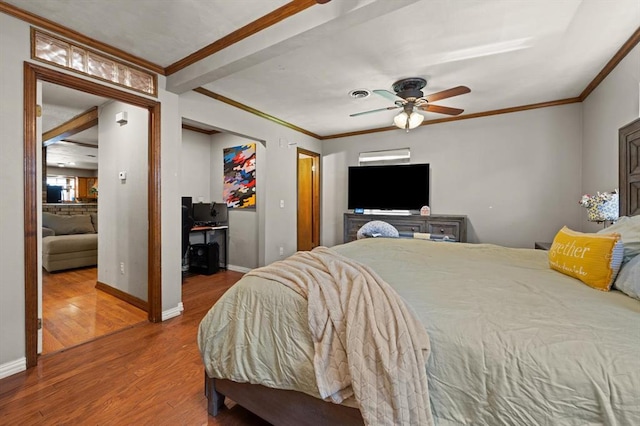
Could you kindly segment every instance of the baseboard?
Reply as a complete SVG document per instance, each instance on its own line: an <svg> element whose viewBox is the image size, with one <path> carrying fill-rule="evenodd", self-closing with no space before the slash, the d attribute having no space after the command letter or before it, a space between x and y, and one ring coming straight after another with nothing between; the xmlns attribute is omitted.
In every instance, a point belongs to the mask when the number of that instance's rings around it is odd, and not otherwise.
<svg viewBox="0 0 640 426"><path fill-rule="evenodd" d="M229 264L226 269L237 272L246 273L250 272L253 269L251 268L250 268L239 266Z"/></svg>
<svg viewBox="0 0 640 426"><path fill-rule="evenodd" d="M97 280L95 288L111 295L122 300L147 312L148 312L148 303L145 301L129 294L125 292Z"/></svg>
<svg viewBox="0 0 640 426"><path fill-rule="evenodd" d="M182 302L179 302L177 306L175 307L162 312L162 321L165 321L172 318L179 316L184 311L184 307Z"/></svg>
<svg viewBox="0 0 640 426"><path fill-rule="evenodd" d="M0 379L1 379L26 370L26 359L24 356L23 358L3 364L0 365Z"/></svg>

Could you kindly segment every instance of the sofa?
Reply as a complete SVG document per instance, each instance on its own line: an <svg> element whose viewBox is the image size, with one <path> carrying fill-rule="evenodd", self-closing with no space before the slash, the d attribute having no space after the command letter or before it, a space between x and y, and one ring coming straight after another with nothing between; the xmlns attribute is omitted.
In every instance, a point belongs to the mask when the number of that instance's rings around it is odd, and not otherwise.
<svg viewBox="0 0 640 426"><path fill-rule="evenodd" d="M97 219L97 213L70 215L60 215L43 212L42 217L43 230L42 249L42 260L43 266L48 272L52 272L69 269L97 265L98 248Z"/></svg>

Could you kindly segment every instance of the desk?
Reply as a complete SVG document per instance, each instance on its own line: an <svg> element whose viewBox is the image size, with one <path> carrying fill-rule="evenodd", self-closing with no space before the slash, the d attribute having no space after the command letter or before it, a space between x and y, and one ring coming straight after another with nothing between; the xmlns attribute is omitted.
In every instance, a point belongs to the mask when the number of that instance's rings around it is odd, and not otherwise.
<svg viewBox="0 0 640 426"><path fill-rule="evenodd" d="M195 226L190 230L190 234L199 233L203 234L204 244L207 244L209 241L209 233L213 232L214 234L219 231L221 231L223 235L223 247L221 247L221 252L224 253L224 258L221 267L226 270L228 266L228 228L227 224L222 226Z"/></svg>

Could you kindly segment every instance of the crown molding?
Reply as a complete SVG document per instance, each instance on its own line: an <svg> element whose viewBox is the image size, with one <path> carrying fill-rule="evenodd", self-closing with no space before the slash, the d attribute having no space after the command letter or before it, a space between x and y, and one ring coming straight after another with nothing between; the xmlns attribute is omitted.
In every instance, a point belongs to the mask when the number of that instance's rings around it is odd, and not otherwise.
<svg viewBox="0 0 640 426"><path fill-rule="evenodd" d="M294 0L279 8L165 68L104 43L100 42L54 22L38 16L0 0L0 11L32 24L59 34L162 75L172 74L194 63L306 9L316 4L322 4L331 0ZM584 101L640 41L640 26L586 87L578 97L500 109L439 119L424 121L421 126L515 112L580 102ZM320 140L325 140L395 130L395 126L384 127L352 132L321 136L231 99L200 87L193 90L199 93Z"/></svg>
<svg viewBox="0 0 640 426"><path fill-rule="evenodd" d="M578 97L559 100L532 104L493 110L445 118L424 121L420 126L423 126L461 120L477 118L523 111L534 109L550 107L581 102L580 97ZM393 126L388 127L359 131L323 136L322 135L321 140L333 139L366 134L385 131L396 130L403 130Z"/></svg>
<svg viewBox="0 0 640 426"><path fill-rule="evenodd" d="M164 68L156 64L126 52L122 50L84 35L76 31L62 25L26 11L10 4L0 1L0 12L7 14L36 26L56 33L60 35L123 60L159 74L164 75Z"/></svg>
<svg viewBox="0 0 640 426"><path fill-rule="evenodd" d="M640 41L640 26L632 35L621 47L605 66L587 86L580 95L580 100L584 101L589 95L608 75Z"/></svg>
<svg viewBox="0 0 640 426"><path fill-rule="evenodd" d="M166 75L171 75L240 41L263 30L316 4L316 0L294 0L281 7L232 32L218 40L185 57L166 67L164 71Z"/></svg>
<svg viewBox="0 0 640 426"><path fill-rule="evenodd" d="M202 87L199 87L192 90L203 95L243 110L278 124L320 140L322 140L321 136L282 120L256 109L220 95Z"/></svg>
<svg viewBox="0 0 640 426"><path fill-rule="evenodd" d="M320 140L327 140L395 130L401 130L394 126L385 127L321 136L282 120L248 106L210 91L207 89L200 87L192 90L196 92L232 106L254 114L271 121L277 124L282 125ZM453 121L463 120L516 112L563 105L582 102L579 97L565 99L538 103L481 112L453 117L424 121L421 126L436 124ZM185 124L182 128L187 128Z"/></svg>
<svg viewBox="0 0 640 426"><path fill-rule="evenodd" d="M606 65L586 87L578 97L569 98L558 100L505 108L445 118L424 121L421 126L436 124L454 121L470 119L529 110L563 105L567 104L583 102L588 96L624 58L640 41L640 26L621 47ZM287 122L286 126L321 140L327 140L395 130L399 130L396 126L391 126L322 136L316 135L311 132L291 124ZM256 114L280 124L284 123L283 121L264 113L238 103L228 98L224 98L223 102L241 109L250 108L252 113ZM200 89L207 90L202 88L194 89L196 92ZM210 93L216 95L212 92L206 91Z"/></svg>
<svg viewBox="0 0 640 426"><path fill-rule="evenodd" d="M183 123L182 124L182 129L188 130L208 135L216 134L221 132L217 130L208 130L204 129L191 125Z"/></svg>

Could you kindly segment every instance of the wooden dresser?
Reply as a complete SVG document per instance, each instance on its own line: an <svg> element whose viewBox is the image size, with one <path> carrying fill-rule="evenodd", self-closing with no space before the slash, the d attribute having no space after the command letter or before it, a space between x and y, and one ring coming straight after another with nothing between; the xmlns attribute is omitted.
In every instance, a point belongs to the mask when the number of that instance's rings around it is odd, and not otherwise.
<svg viewBox="0 0 640 426"><path fill-rule="evenodd" d="M371 221L378 220L386 222L392 225L400 232L417 232L453 236L457 242L466 242L467 236L467 217L463 215L433 215L429 216L411 215L380 215L364 214L344 213L344 232L343 237L345 243L356 240L357 231L365 224Z"/></svg>

